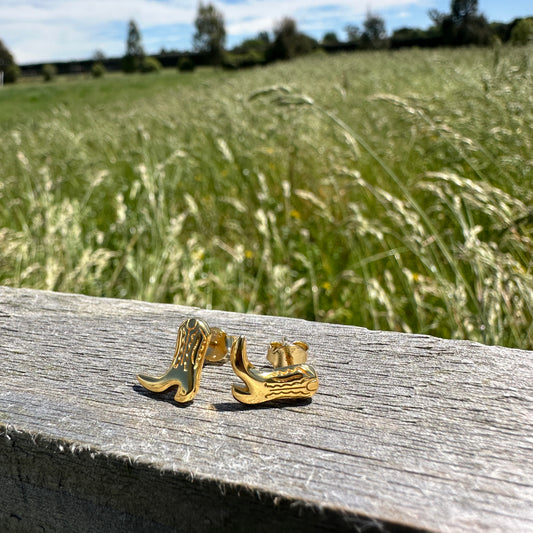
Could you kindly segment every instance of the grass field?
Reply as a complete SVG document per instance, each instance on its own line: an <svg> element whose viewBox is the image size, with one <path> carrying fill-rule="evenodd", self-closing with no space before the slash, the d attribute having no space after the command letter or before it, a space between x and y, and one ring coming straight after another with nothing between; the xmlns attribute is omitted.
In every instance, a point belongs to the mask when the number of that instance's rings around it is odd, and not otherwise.
<svg viewBox="0 0 533 533"><path fill-rule="evenodd" d="M231 72L200 70L189 75L170 70L159 75L109 75L102 79L61 79L52 83L26 83L0 89L0 284L174 303L244 312L276 314L529 348L533 348L533 156L532 47L359 53L350 55L316 56L247 71Z"/></svg>

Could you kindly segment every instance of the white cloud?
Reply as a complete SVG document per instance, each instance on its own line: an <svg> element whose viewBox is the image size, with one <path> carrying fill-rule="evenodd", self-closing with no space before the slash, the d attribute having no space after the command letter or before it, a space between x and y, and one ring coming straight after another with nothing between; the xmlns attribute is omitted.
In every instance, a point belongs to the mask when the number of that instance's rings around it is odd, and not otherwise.
<svg viewBox="0 0 533 533"><path fill-rule="evenodd" d="M154 0L118 0L114 1L100 0L89 0L85 1L71 0L51 0L44 2L37 0L20 1L16 0L3 0L1 23L7 25L14 22L39 22L56 21L60 20L64 23L82 23L92 25L110 22L125 22L131 18L142 19L144 25L149 26L174 22L191 22L196 8L196 1L175 1L165 2Z"/></svg>
<svg viewBox="0 0 533 533"><path fill-rule="evenodd" d="M50 0L46 2L36 0L24 2L17 0L3 0L0 10L0 36L15 55L17 62L24 63L39 61L86 58L90 57L95 49L103 49L107 55L121 55L124 51L128 19L136 19L142 31L146 28L154 28L160 25L177 24L190 24L194 17L196 9L196 2L164 2L145 0L121 0L112 2L103 0L78 1L74 0ZM117 32L116 25L123 29Z"/></svg>
<svg viewBox="0 0 533 533"><path fill-rule="evenodd" d="M127 21L132 18L136 20L144 36L152 32L146 42L157 47L147 51L152 52L165 45L164 37L158 38L157 26L188 25L191 32L183 37L183 48L189 48L193 29L193 23L198 4L197 0L87 0L0 0L0 37L13 52L18 62L25 63L34 61L61 60L90 57L96 48L102 49L107 55L121 55L124 51ZM332 28L332 20L336 20L339 29L349 22L361 20L369 8L379 13L392 8L404 8L414 5L427 5L428 0L289 0L244 0L236 3L214 2L224 15L229 36L251 36L260 31L270 31L276 22L284 16L294 17L303 31L325 31Z"/></svg>

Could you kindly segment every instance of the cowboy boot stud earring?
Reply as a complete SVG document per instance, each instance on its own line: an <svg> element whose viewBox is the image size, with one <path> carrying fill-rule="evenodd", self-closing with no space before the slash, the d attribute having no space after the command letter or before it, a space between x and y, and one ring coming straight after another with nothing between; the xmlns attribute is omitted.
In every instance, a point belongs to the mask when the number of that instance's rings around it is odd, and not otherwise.
<svg viewBox="0 0 533 533"><path fill-rule="evenodd" d="M309 398L315 394L319 386L317 373L313 367L306 363L308 346L303 342L296 342L292 344L275 342L270 344L267 357L274 367L274 371L259 371L248 360L246 350L246 339L241 336L233 342L231 350L231 361L234 372L244 383L244 385L232 385L232 393L235 399L246 404L256 404L274 400Z"/></svg>
<svg viewBox="0 0 533 533"><path fill-rule="evenodd" d="M162 392L172 387L177 387L175 400L180 403L186 403L192 400L197 394L200 384L201 372L205 361L212 363L225 363L233 339L218 328L211 328L202 320L192 318L183 322L180 326L178 332L175 352L171 366L163 376L156 377L140 374L136 377L141 385L152 392Z"/></svg>

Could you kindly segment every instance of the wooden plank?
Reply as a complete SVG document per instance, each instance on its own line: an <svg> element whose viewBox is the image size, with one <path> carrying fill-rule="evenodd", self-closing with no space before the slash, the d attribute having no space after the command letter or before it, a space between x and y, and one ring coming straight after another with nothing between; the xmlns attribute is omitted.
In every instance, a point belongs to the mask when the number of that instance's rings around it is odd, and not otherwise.
<svg viewBox="0 0 533 533"><path fill-rule="evenodd" d="M88 297L22 289L0 288L0 525L4 528L68 530L77 519L78 530L100 530L103 524L117 530L201 531L214 529L241 531L253 523L255 530L347 530L363 527L397 530L416 528L440 531L533 531L532 393L533 352L463 342L277 317L245 315L168 305ZM172 394L153 395L136 384L135 373L164 373L172 358L177 328L184 318L196 316L235 335L246 334L250 359L258 366L264 361L268 342L284 338L307 341L311 360L320 375L320 389L311 401L253 408L236 403L229 390L236 378L229 364L204 368L199 395L186 408L174 403Z"/></svg>

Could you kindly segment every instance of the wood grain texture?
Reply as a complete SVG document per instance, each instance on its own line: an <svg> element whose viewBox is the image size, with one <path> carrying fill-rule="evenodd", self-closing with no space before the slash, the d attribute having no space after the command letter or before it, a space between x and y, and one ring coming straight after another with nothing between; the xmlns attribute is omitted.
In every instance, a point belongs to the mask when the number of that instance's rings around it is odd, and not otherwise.
<svg viewBox="0 0 533 533"><path fill-rule="evenodd" d="M159 304L97 298L21 289L0 288L0 529L65 531L78 518L81 530L150 530L167 531L244 530L253 522L256 531L385 529L417 528L438 531L533 531L533 352L477 344L276 317L246 315ZM269 342L284 338L308 342L310 361L318 371L321 386L311 402L254 407L239 405L231 396L231 384L237 380L230 365L204 367L200 390L194 402L184 408L173 401L173 393L157 395L144 391L135 380L136 373L162 374L171 362L178 325L192 315L235 335L246 334L250 361L261 366Z"/></svg>

